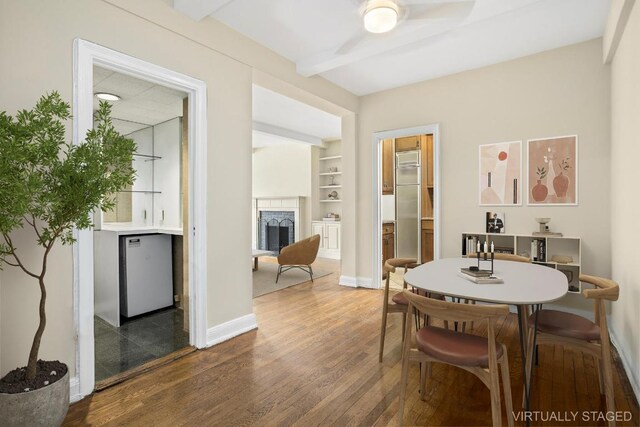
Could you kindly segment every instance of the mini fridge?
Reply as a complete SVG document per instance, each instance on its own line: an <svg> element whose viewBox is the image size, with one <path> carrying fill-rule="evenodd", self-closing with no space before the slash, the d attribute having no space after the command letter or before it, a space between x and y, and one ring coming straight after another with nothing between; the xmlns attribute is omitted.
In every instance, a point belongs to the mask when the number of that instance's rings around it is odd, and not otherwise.
<svg viewBox="0 0 640 427"><path fill-rule="evenodd" d="M170 235L158 234L151 234L147 235L120 236L120 311L122 316L131 317L173 305L172 243Z"/></svg>

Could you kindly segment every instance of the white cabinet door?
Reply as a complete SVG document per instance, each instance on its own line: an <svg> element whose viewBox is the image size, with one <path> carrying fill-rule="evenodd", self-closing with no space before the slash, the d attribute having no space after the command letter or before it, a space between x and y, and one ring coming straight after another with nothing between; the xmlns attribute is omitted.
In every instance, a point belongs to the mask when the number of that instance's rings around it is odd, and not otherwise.
<svg viewBox="0 0 640 427"><path fill-rule="evenodd" d="M154 162L154 190L159 193L154 193L154 225L162 227L181 228L182 224L181 175L181 157L182 119L176 118L154 126L154 156L158 157Z"/></svg>
<svg viewBox="0 0 640 427"><path fill-rule="evenodd" d="M324 249L325 247L325 225L324 223L312 222L312 235L316 235L316 234L320 235L320 249Z"/></svg>
<svg viewBox="0 0 640 427"><path fill-rule="evenodd" d="M340 224L325 224L326 238L326 249L333 250L340 250Z"/></svg>

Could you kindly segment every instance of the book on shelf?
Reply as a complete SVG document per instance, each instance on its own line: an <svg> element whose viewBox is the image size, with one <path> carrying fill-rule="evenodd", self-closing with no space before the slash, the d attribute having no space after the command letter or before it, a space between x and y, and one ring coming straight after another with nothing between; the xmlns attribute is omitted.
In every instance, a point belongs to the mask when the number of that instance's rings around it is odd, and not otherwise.
<svg viewBox="0 0 640 427"><path fill-rule="evenodd" d="M463 278L477 284L503 284L504 280L498 276L480 277L474 277L461 272L457 274Z"/></svg>
<svg viewBox="0 0 640 427"><path fill-rule="evenodd" d="M472 270L469 268L461 268L460 271L462 273L468 275L472 277L487 277L491 276L492 272L489 270Z"/></svg>

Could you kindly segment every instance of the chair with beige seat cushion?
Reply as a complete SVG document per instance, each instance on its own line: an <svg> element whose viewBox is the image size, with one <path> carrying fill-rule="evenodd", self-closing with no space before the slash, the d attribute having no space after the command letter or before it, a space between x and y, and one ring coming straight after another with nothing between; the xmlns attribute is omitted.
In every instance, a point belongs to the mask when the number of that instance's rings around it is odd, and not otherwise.
<svg viewBox="0 0 640 427"><path fill-rule="evenodd" d="M508 305L468 305L427 298L403 290L404 297L408 302L408 312L412 313L414 309L420 314L447 321L457 322L476 321L488 321L487 338L428 325L417 330L412 341L412 323L410 319L406 319L400 391L399 412L399 424L402 425L405 396L409 364L413 362L420 362L420 389L421 399L425 401L426 391L426 378L430 377L431 363L436 362L457 366L477 376L490 389L493 426L501 426L502 418L498 367L500 367L503 379L504 396L508 425L513 426L513 414L507 348L495 340L495 323L498 318L506 316L509 312ZM411 346L413 340L416 346Z"/></svg>
<svg viewBox="0 0 640 427"><path fill-rule="evenodd" d="M532 367L534 336L534 328L537 320L537 333L535 337L535 345L555 344L569 347L589 354L598 360L598 371L600 383L600 392L605 394L607 411L613 413L615 409L611 352L607 322L605 300L616 301L619 296L619 287L617 283L608 279L581 274L578 279L584 283L588 283L595 286L595 289L584 289L582 293L584 297L594 301L594 322L578 315L562 311L543 309L532 314L528 319L529 328L527 349L528 377ZM609 422L609 426L615 426L615 420L613 416Z"/></svg>
<svg viewBox="0 0 640 427"><path fill-rule="evenodd" d="M298 268L306 272L310 275L311 280L313 283L313 271L311 265L316 259L320 243L320 235L317 234L308 238L304 239L282 248L277 258L278 266L278 270L276 280L277 284L280 275L285 272L293 268Z"/></svg>
<svg viewBox="0 0 640 427"><path fill-rule="evenodd" d="M391 273L395 273L396 268L402 267L406 270L410 267L416 265L416 259L393 258L386 260L382 270L386 274L385 281L381 331L379 351L379 362L382 362L383 356L386 331L387 317L389 313L403 313L403 337L408 303L401 291L394 294L390 297L390 283ZM403 282L403 286L406 290L406 282Z"/></svg>

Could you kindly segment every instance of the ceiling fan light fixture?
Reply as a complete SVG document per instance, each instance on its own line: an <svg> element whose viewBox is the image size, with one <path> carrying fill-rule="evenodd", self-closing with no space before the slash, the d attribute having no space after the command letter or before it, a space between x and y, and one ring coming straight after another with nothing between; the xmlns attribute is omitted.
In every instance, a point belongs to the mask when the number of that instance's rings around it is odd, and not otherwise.
<svg viewBox="0 0 640 427"><path fill-rule="evenodd" d="M114 102L114 101L118 101L122 98L120 96L110 93L102 92L95 93L95 95L98 99Z"/></svg>
<svg viewBox="0 0 640 427"><path fill-rule="evenodd" d="M364 26L367 31L373 33L384 33L390 31L397 25L398 17L398 8L394 1L388 0L369 0L364 13Z"/></svg>

